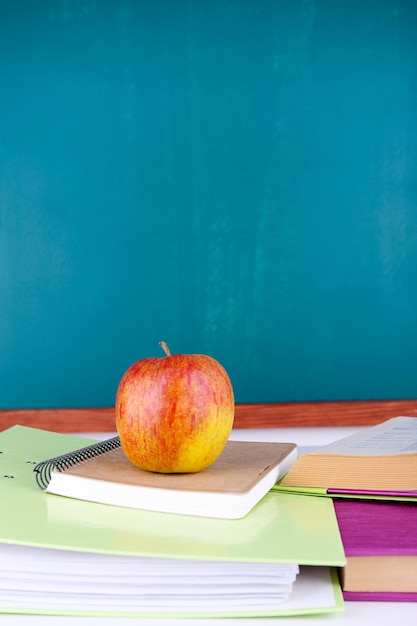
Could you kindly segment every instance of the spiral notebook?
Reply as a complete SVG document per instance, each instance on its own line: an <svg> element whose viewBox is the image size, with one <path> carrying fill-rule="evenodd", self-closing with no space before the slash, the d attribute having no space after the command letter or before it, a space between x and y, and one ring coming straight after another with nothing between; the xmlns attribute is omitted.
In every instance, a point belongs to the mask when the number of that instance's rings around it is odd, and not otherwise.
<svg viewBox="0 0 417 626"><path fill-rule="evenodd" d="M297 457L297 445L292 443L229 441L219 458L209 467L203 471L191 474L160 474L142 470L132 464L123 452L119 437L114 437L39 463L35 468L38 484L46 492L68 497L125 507L181 514L232 519L244 517L288 470Z"/></svg>
<svg viewBox="0 0 417 626"><path fill-rule="evenodd" d="M0 613L121 617L233 617L299 615L343 610L343 600L334 567L346 563L332 502L326 499L269 492L243 519L230 520L160 513L100 504L45 493L37 486L33 469L41 459L64 454L89 443L88 439L19 426L0 432L0 496L1 500L0 531ZM126 577L126 567L135 573ZM220 575L223 584L218 595Z"/></svg>

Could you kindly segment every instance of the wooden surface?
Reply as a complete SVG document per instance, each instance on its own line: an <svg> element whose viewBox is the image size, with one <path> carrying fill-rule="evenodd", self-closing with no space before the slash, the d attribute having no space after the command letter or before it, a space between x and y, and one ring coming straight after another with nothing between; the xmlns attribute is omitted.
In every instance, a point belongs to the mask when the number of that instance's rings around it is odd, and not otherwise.
<svg viewBox="0 0 417 626"><path fill-rule="evenodd" d="M398 415L417 416L417 400L394 400L392 401L357 401L335 402L280 403L260 404L237 404L236 408L234 428L319 427L338 426L372 425ZM114 407L99 408L12 410L0 410L0 430L18 424L62 432L114 432L115 428Z"/></svg>

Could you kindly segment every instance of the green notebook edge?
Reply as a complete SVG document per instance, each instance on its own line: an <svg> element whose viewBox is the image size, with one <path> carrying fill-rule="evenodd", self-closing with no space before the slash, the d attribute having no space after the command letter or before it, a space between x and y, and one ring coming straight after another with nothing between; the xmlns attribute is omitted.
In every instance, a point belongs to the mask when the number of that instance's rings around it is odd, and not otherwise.
<svg viewBox="0 0 417 626"><path fill-rule="evenodd" d="M274 492L311 496L324 497L331 499L341 499L339 498L350 499L377 500L382 501L409 502L416 502L417 500L415 496L406 496L390 495L374 494L370 492L365 494L353 492L337 492L329 493L326 488L312 487L291 486L281 485L279 480L271 489Z"/></svg>

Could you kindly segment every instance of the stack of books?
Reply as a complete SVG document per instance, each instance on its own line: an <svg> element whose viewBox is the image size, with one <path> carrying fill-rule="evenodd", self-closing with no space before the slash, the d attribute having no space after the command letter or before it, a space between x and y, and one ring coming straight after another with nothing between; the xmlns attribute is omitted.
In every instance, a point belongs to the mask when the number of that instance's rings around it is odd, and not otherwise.
<svg viewBox="0 0 417 626"><path fill-rule="evenodd" d="M417 601L417 418L401 416L386 421L299 457L286 475L273 489L282 492L332 497L346 556L346 564L338 570L345 600Z"/></svg>
<svg viewBox="0 0 417 626"><path fill-rule="evenodd" d="M344 609L337 571L346 561L335 512L330 499L274 492L270 486L287 471L296 458L295 444L266 444L251 442L231 442L210 470L201 474L177 476L144 474L123 457L117 437L105 443L16 425L0 434L0 493L2 505L0 520L0 612L19 614L131 617L241 617L296 615L333 612Z"/></svg>

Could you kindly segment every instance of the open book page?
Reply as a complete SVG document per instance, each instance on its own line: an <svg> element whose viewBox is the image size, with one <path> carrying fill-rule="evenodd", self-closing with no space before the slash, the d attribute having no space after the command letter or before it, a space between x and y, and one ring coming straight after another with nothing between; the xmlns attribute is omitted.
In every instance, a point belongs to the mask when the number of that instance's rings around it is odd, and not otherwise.
<svg viewBox="0 0 417 626"><path fill-rule="evenodd" d="M361 431L353 435L319 448L309 454L315 455L332 454L359 456L374 456L406 454L413 454L417 453L417 418L400 416L386 421L376 426Z"/></svg>

